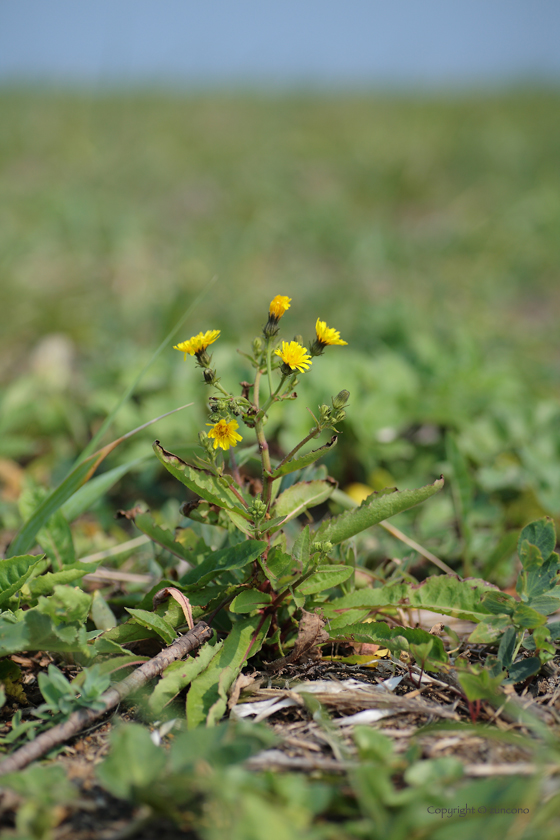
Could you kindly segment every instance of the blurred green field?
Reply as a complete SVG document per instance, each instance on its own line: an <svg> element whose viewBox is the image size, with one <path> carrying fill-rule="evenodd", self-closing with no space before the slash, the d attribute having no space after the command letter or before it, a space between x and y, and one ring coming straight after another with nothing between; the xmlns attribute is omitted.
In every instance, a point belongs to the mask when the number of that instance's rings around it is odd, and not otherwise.
<svg viewBox="0 0 560 840"><path fill-rule="evenodd" d="M560 94L536 91L459 99L366 96L126 95L51 94L3 90L0 95L0 371L2 383L0 455L5 486L1 512L8 533L21 522L14 498L14 464L44 484L57 481L184 311L215 275L218 279L186 321L178 340L207 329L223 330L214 357L228 383L247 376L235 349L259 334L270 298L279 293L294 298L284 328L307 339L318 315L340 330L350 347L332 349L301 382L301 399L279 422L274 440L285 451L309 429L305 404L313 408L344 387L353 395L341 442L327 466L343 486L359 480L373 486L418 486L445 472L449 490L419 513L401 516L411 533L457 568L470 553L478 570L505 583L510 573L507 533L543 513L560 515L560 410L558 406L560 274ZM164 505L168 489L150 456L149 442L156 436L175 450L193 445L206 417L199 375L172 349L161 355L117 418L113 436L191 399L197 406L161 422L114 456L108 467L147 455L146 465L123 481L105 509L143 497L156 507ZM457 506L461 465L466 465L468 504L462 512ZM366 548L378 558L402 550L380 540ZM450 459L451 434L459 452L460 465Z"/></svg>

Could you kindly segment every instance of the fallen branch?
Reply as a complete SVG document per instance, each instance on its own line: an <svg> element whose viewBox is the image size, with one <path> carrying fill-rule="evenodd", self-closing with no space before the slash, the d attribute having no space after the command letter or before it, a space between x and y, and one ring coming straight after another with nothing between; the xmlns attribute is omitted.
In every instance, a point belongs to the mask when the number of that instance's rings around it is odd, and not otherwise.
<svg viewBox="0 0 560 840"><path fill-rule="evenodd" d="M9 757L0 763L0 776L17 771L44 755L54 747L69 740L90 723L103 716L106 712L120 703L127 695L140 688L156 676L160 675L169 664L182 658L212 638L213 630L204 622L200 622L192 629L120 682L103 693L100 699L104 704L102 710L82 709L71 714L68 720L43 733L34 740L17 750Z"/></svg>

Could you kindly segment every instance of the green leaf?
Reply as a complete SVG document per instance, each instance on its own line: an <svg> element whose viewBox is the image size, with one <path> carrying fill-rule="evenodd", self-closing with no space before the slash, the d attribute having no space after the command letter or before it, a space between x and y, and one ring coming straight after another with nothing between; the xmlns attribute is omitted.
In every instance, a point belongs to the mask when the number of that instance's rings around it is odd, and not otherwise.
<svg viewBox="0 0 560 840"><path fill-rule="evenodd" d="M180 579L180 583L184 588L196 585L200 586L216 578L221 572L241 569L260 556L267 547L267 543L263 541L247 540L236 545L213 552L198 566L190 571Z"/></svg>
<svg viewBox="0 0 560 840"><path fill-rule="evenodd" d="M458 672L458 680L469 701L473 702L480 699L485 699L495 703L501 700L504 695L500 688L501 684L507 676L505 671L496 675L491 675L488 670L483 669L480 673L464 673Z"/></svg>
<svg viewBox="0 0 560 840"><path fill-rule="evenodd" d="M29 650L29 625L23 620L15 623L8 620L5 616L0 616L0 656L5 656L22 651Z"/></svg>
<svg viewBox="0 0 560 840"><path fill-rule="evenodd" d="M530 658L523 659L510 666L506 683L519 683L538 673L541 667L541 663L539 657L528 657Z"/></svg>
<svg viewBox="0 0 560 840"><path fill-rule="evenodd" d="M558 572L560 568L558 561L558 555L553 552L549 558L543 563L522 571L518 579L516 589L522 600L534 605L534 599L540 596L549 594L554 591L558 580Z"/></svg>
<svg viewBox="0 0 560 840"><path fill-rule="evenodd" d="M469 636L468 641L474 644L489 644L494 645L499 644L501 638L503 634L511 625L511 621L509 616L503 615L501 616L495 616L487 617L487 621L481 621L475 628Z"/></svg>
<svg viewBox="0 0 560 840"><path fill-rule="evenodd" d="M317 449L310 452L296 459L290 461L280 467L278 467L272 471L272 477L275 479L297 470L303 469L316 461L329 451L332 447L336 445L338 439L335 434L331 440Z"/></svg>
<svg viewBox="0 0 560 840"><path fill-rule="evenodd" d="M534 637L538 632L543 633L544 629L548 632L550 640L558 642L560 639L560 620L555 622L552 622L546 625L546 628L536 628L533 634L525 638L523 642L523 648L530 650L535 650L535 641Z"/></svg>
<svg viewBox="0 0 560 840"><path fill-rule="evenodd" d="M391 628L383 622L366 622L368 623L350 625L342 628L329 630L329 637L337 639L351 639L357 641L379 644L395 652L405 651L409 652L412 646L431 645L430 652L430 660L437 662L447 662L448 658L440 638L420 629L397 627Z"/></svg>
<svg viewBox="0 0 560 840"><path fill-rule="evenodd" d="M306 572L309 566L310 554L310 532L309 525L306 525L299 534L292 547L292 554L295 560L297 561L302 572Z"/></svg>
<svg viewBox="0 0 560 840"><path fill-rule="evenodd" d="M20 772L5 775L2 779L2 785L10 788L29 801L33 800L38 810L33 812L35 817L40 816L31 824L35 830L31 834L24 833L26 837L48 837L49 831L44 831L45 825L41 825L41 809L45 808L47 814L56 806L71 802L77 795L77 789L67 778L65 769L58 764L44 765L35 764Z"/></svg>
<svg viewBox="0 0 560 840"><path fill-rule="evenodd" d="M483 608L488 612L494 615L512 615L517 603L513 597L505 593L496 590L492 590L484 594L482 601Z"/></svg>
<svg viewBox="0 0 560 840"><path fill-rule="evenodd" d="M249 613L261 608L271 603L273 597L269 594L255 589L250 589L242 591L231 603L229 609L235 613Z"/></svg>
<svg viewBox="0 0 560 840"><path fill-rule="evenodd" d="M75 563L71 567L67 567L61 571L52 573L48 572L32 579L28 585L31 596L34 598L52 593L57 585L61 585L70 584L77 580L81 579L84 575L91 572L96 568L95 564L87 564Z"/></svg>
<svg viewBox="0 0 560 840"><path fill-rule="evenodd" d="M398 513L408 509L424 501L442 489L444 483L443 476L432 484L418 489L399 491L395 489L373 493L356 508L345 512L324 522L317 531L314 538L317 541L329 541L333 544L337 544Z"/></svg>
<svg viewBox="0 0 560 840"><path fill-rule="evenodd" d="M226 478L216 476L200 468L190 465L177 456L161 447L160 442L156 440L153 445L154 452L160 461L173 476L196 494L210 503L226 509L236 511L248 519L249 515L246 509L241 506L237 497L232 491Z"/></svg>
<svg viewBox="0 0 560 840"><path fill-rule="evenodd" d="M299 515L309 508L320 504L328 499L337 485L331 478L324 480L313 480L305 482L299 482L286 489L278 496L273 509L274 516L283 517L287 521Z"/></svg>
<svg viewBox="0 0 560 840"><path fill-rule="evenodd" d="M175 773L196 771L197 764L202 760L215 770L246 761L251 755L277 743L277 736L267 726L252 723L248 725L242 725L229 723L215 726L211 728L203 727L188 731L181 731L173 739L169 753L171 771ZM270 840L278 840L273 834ZM239 834L236 840L243 840ZM289 836L283 835L283 840ZM251 832L255 840L256 836Z"/></svg>
<svg viewBox="0 0 560 840"><path fill-rule="evenodd" d="M540 567L543 565L544 559L539 548L536 546L531 544L526 540L524 540L520 547L519 551L523 553L523 567L525 571L531 571Z"/></svg>
<svg viewBox="0 0 560 840"><path fill-rule="evenodd" d="M76 622L56 622L49 615L41 613L39 607L25 612L24 622L27 626L27 638L24 650L42 650L54 652L78 652L88 655L86 630L84 625Z"/></svg>
<svg viewBox="0 0 560 840"><path fill-rule="evenodd" d="M252 536L254 533L254 526L250 525L240 512L226 509L225 514L237 529L248 536Z"/></svg>
<svg viewBox="0 0 560 840"><path fill-rule="evenodd" d="M45 526L39 532L37 536L37 541L52 562L55 569L60 569L75 563L76 558L72 535L69 525L61 510L57 510L50 518Z"/></svg>
<svg viewBox="0 0 560 840"><path fill-rule="evenodd" d="M337 586L349 578L353 574L354 568L341 564L333 564L331 565L320 565L312 575L301 583L297 588L298 594L308 595L317 593Z"/></svg>
<svg viewBox="0 0 560 840"><path fill-rule="evenodd" d="M105 631L117 626L117 622L116 617L99 590L95 590L93 594L93 599L91 609L91 617L97 629Z"/></svg>
<svg viewBox="0 0 560 840"><path fill-rule="evenodd" d="M206 643L199 649L198 654L183 661L173 663L164 671L162 676L149 698L148 705L151 713L156 716L160 715L164 708L177 694L194 680L203 671L207 668L213 658L218 655L224 643L220 642L216 644Z"/></svg>
<svg viewBox="0 0 560 840"><path fill-rule="evenodd" d="M131 608L126 608L135 621L142 626L156 633L169 645L177 638L177 634L172 626L164 619L155 613L144 610Z"/></svg>
<svg viewBox="0 0 560 840"><path fill-rule="evenodd" d="M137 528L145 534L152 540L175 556L192 564L193 562L193 551L175 540L174 534L168 530L159 527L148 513L142 513L135 517L134 522Z"/></svg>
<svg viewBox="0 0 560 840"><path fill-rule="evenodd" d="M21 589L21 588L31 576L37 567L43 562L44 556L28 555L20 555L4 560L0 560L0 605L4 604L11 597Z"/></svg>
<svg viewBox="0 0 560 840"><path fill-rule="evenodd" d="M146 457L141 457L105 472L93 478L75 492L61 507L61 511L68 522L72 522L95 505L97 501L101 498L127 473L136 466L146 462Z"/></svg>
<svg viewBox="0 0 560 840"><path fill-rule="evenodd" d="M529 569L534 562L533 554L530 550L529 546L535 546L539 551L542 558L541 563L547 560L554 549L556 544L556 537L554 523L551 517L545 517L529 524L523 528L520 535L518 545L518 553L524 568Z"/></svg>
<svg viewBox="0 0 560 840"><path fill-rule="evenodd" d="M120 624L104 633L103 639L108 642L113 642L118 645L123 645L142 640L159 636L156 630L153 632L145 627L136 623L129 619L126 623Z"/></svg>
<svg viewBox="0 0 560 840"><path fill-rule="evenodd" d="M266 561L261 558L259 562L266 576L275 586L281 578L291 575L294 567L294 561L291 555L283 552L280 546L273 546L268 553Z"/></svg>
<svg viewBox="0 0 560 840"><path fill-rule="evenodd" d="M511 619L514 625L527 629L532 629L546 623L546 616L538 612L534 609L522 603L517 603Z"/></svg>
<svg viewBox="0 0 560 840"><path fill-rule="evenodd" d="M109 755L97 768L96 773L101 783L112 795L122 798L142 801L143 795L160 777L166 763L166 756L164 751L152 742L149 731L143 725L132 723L119 725L110 735L111 751Z"/></svg>
<svg viewBox="0 0 560 840"><path fill-rule="evenodd" d="M71 587L67 585L55 585L53 594L48 597L39 597L37 609L40 613L49 616L57 624L78 623L83 624L87 619L91 608L92 596L75 587Z"/></svg>
<svg viewBox="0 0 560 840"><path fill-rule="evenodd" d="M407 605L477 622L488 619L488 613L480 602L485 592L494 591L485 581L474 579L461 581L457 578L446 575L436 575L428 578L420 584L395 584L382 587L360 589L332 601L324 609L327 618L343 609L397 605Z"/></svg>
<svg viewBox="0 0 560 840"><path fill-rule="evenodd" d="M47 673L43 672L39 672L38 677L38 685L45 702L56 708L61 697L75 696L76 692L64 675L56 666L50 663Z"/></svg>
<svg viewBox="0 0 560 840"><path fill-rule="evenodd" d="M535 597L530 600L528 605L541 614L546 616L555 613L560 607L560 587L557 587L548 594Z"/></svg>
<svg viewBox="0 0 560 840"><path fill-rule="evenodd" d="M220 677L224 669L228 668L227 684L222 683L222 691L226 691L236 678L248 657L257 654L270 624L270 615L261 626L262 619L261 615L251 616L236 623L227 637L219 653L210 664L192 683L187 696L187 722L189 730L206 722L211 708L220 700ZM223 703L224 712L227 704Z"/></svg>
<svg viewBox="0 0 560 840"><path fill-rule="evenodd" d="M369 616L370 610L366 608L364 609L352 609L344 611L339 615L334 612L335 618L329 618L329 627L335 629L339 629L353 624L360 623Z"/></svg>
<svg viewBox="0 0 560 840"><path fill-rule="evenodd" d="M498 660L502 667L507 669L512 664L518 640L515 628L509 626L501 639L497 655Z"/></svg>

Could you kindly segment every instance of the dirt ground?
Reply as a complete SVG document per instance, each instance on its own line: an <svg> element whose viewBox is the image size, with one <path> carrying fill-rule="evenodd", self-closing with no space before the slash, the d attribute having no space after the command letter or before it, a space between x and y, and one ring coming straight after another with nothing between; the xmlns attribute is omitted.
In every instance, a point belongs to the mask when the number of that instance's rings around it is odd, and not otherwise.
<svg viewBox="0 0 560 840"><path fill-rule="evenodd" d="M491 723L503 732L527 732L505 709L495 709L483 702L478 708L469 707L451 674L420 674L418 667L388 657L379 659L373 668L323 660L287 665L273 672L246 670L231 691L229 715L233 718L267 722L279 738L278 745L251 758L246 765L256 771L271 769L342 775L357 759L352 734L354 725L366 723L392 739L396 753L404 752L415 738L423 759L452 756L464 762L466 777L481 778L506 774L533 774L530 754L522 747L462 731L419 734L426 725L439 721L472 721ZM120 840L130 836L142 840L198 837L195 833L146 812L112 796L97 783L95 769L109 751L108 735L117 719L134 720L135 706L118 709L68 743L53 760L61 763L80 792L76 801L60 811L55 840ZM554 663L549 663L547 675L507 690L516 704L529 709L550 727L560 723L560 675ZM36 675L53 660L46 654L12 657L22 669L28 712L42 701ZM13 829L17 797L4 790L0 800L0 829ZM315 719L309 705L309 695L313 695L327 712L329 721ZM10 731L10 718L18 706L17 702L3 707L1 735ZM471 645L468 650L471 661L484 658L484 650ZM67 665L66 676L73 677L73 669Z"/></svg>

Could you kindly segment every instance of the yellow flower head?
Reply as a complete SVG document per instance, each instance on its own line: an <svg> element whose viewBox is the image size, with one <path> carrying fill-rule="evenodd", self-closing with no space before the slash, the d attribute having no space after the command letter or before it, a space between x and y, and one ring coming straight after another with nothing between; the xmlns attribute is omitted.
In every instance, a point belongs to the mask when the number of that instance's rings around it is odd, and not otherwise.
<svg viewBox="0 0 560 840"><path fill-rule="evenodd" d="M303 372L311 366L311 357L307 353L307 349L295 341L288 342L282 341L281 347L275 350L275 354L281 358L285 365L293 370L297 370Z"/></svg>
<svg viewBox="0 0 560 840"><path fill-rule="evenodd" d="M326 322L319 319L316 320L316 328L317 342L324 346L331 345L347 345L347 342L341 339L339 331L331 327L327 327Z"/></svg>
<svg viewBox="0 0 560 840"><path fill-rule="evenodd" d="M220 330L210 330L205 333L202 332L186 341L182 342L172 348L184 352L184 357L186 360L186 355L198 355L203 353L209 345L215 342L220 335Z"/></svg>
<svg viewBox="0 0 560 840"><path fill-rule="evenodd" d="M286 311L290 308L291 302L291 298L287 297L288 296L276 295L270 304L269 311L269 317L277 321L281 318Z"/></svg>
<svg viewBox="0 0 560 840"><path fill-rule="evenodd" d="M220 447L224 450L228 450L230 446L235 447L238 441L242 441L242 436L237 433L239 426L235 420L226 421L225 419L221 419L215 424L205 424L213 427L208 433L208 437L214 439L213 448L216 449Z"/></svg>

